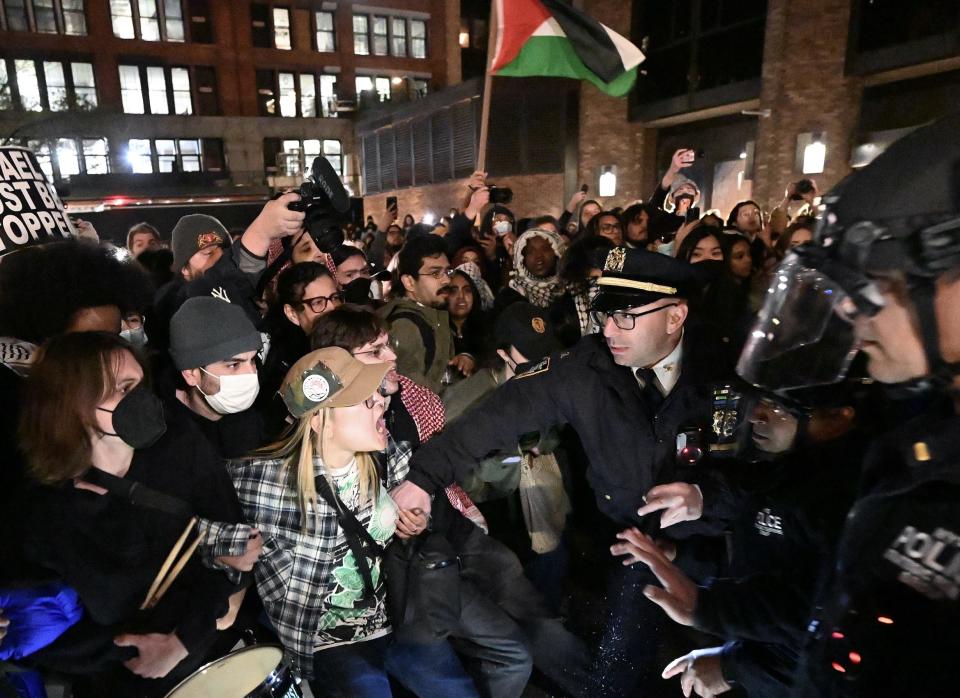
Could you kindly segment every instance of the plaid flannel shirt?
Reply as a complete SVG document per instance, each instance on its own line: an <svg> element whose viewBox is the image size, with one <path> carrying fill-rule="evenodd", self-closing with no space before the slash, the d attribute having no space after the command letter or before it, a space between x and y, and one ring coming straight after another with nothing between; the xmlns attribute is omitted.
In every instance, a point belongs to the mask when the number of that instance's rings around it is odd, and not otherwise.
<svg viewBox="0 0 960 698"><path fill-rule="evenodd" d="M198 518L198 533L200 540L198 547L198 553L203 564L209 568L224 571L228 578L235 584L239 584L242 579L242 572L221 562L215 558L241 556L246 553L247 546L253 527L247 524L221 522Z"/></svg>
<svg viewBox="0 0 960 698"><path fill-rule="evenodd" d="M339 528L335 511L322 498L318 500L314 526L304 533L297 494L287 473L281 478L284 460L237 460L229 462L229 470L247 520L261 532L264 550L254 569L258 592L265 608L283 644L292 667L301 676L312 678L315 639L323 612L324 589L334 583L331 573L336 564L335 552ZM386 488L390 489L406 478L409 447L406 459L388 458Z"/></svg>

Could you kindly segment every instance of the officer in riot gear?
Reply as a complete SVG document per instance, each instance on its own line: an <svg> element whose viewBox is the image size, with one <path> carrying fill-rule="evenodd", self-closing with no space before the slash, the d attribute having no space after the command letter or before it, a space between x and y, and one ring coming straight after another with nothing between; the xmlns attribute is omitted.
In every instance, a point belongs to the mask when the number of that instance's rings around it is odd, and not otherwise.
<svg viewBox="0 0 960 698"><path fill-rule="evenodd" d="M952 398L945 404L931 399L925 412L896 426L874 442L865 459L859 494L841 533L835 563L815 607L796 693L814 696L924 696L952 694L960 671L955 663L960 649L960 300L960 116L951 116L903 137L866 168L848 177L825 199L826 209L815 244L792 252L776 272L770 292L739 363L738 373L768 390L840 379L858 349L867 356L867 370L874 379L903 391Z"/></svg>

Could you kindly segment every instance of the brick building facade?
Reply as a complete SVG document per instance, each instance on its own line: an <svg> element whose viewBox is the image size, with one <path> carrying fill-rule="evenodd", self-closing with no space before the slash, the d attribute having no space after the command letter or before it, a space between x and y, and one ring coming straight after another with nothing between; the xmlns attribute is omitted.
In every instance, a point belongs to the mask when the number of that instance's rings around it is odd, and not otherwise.
<svg viewBox="0 0 960 698"><path fill-rule="evenodd" d="M735 201L752 197L766 207L778 203L787 184L803 177L815 178L822 192L908 130L949 111L960 96L960 4L953 16L942 16L942 2L920 0L906 8L895 3L872 3L867 0L814 0L801 4L784 0L683 0L584 0L576 5L644 48L648 57L634 94L626 99L609 98L587 83L581 83L568 140L555 146L566 154L561 168L509 177L516 193L518 215L560 211L565 200L584 182L595 195L602 170L614 166L617 176L616 204L648 197L676 147L689 146L705 154L690 174L704 190L703 209L716 208L725 216ZM450 193L461 190L448 182L384 190L368 197L375 210L385 195L398 195L402 212L443 211L455 202ZM810 144L823 149L822 169L811 160L806 175L804 158ZM494 79L494 106L500 92L510 78Z"/></svg>

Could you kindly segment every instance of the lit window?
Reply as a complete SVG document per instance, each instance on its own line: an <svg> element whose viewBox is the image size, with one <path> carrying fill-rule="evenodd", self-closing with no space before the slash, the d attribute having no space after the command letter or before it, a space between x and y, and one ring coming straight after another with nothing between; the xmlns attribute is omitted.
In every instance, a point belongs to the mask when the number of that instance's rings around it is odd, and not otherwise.
<svg viewBox="0 0 960 698"><path fill-rule="evenodd" d="M10 82L8 75L6 63L4 59L0 58L0 110L8 110L12 108L12 102Z"/></svg>
<svg viewBox="0 0 960 698"><path fill-rule="evenodd" d="M274 8L272 13L273 17L274 37L274 44L276 48L288 50L292 49L290 26L290 13L289 9L283 8Z"/></svg>
<svg viewBox="0 0 960 698"><path fill-rule="evenodd" d="M166 40L173 42L183 42L185 39L185 34L183 16L183 12L180 0L164 0L164 24L166 31Z"/></svg>
<svg viewBox="0 0 960 698"><path fill-rule="evenodd" d="M341 176L343 175L342 147L339 140L323 140L323 153L330 163L333 169Z"/></svg>
<svg viewBox="0 0 960 698"><path fill-rule="evenodd" d="M33 14L36 31L43 33L58 33L53 0L33 0Z"/></svg>
<svg viewBox="0 0 960 698"><path fill-rule="evenodd" d="M288 176L294 176L299 175L302 170L301 162L302 148L300 141L296 140L284 140L282 143L282 159L283 165L281 169Z"/></svg>
<svg viewBox="0 0 960 698"><path fill-rule="evenodd" d="M27 146L35 155L42 170L48 181L53 182L55 178L54 175L53 164L50 145L45 141L28 141Z"/></svg>
<svg viewBox="0 0 960 698"><path fill-rule="evenodd" d="M74 93L74 104L77 109L84 110L95 108L98 104L96 91L94 74L92 64L88 63L71 63L71 69L73 81Z"/></svg>
<svg viewBox="0 0 960 698"><path fill-rule="evenodd" d="M293 73L279 73L279 93L280 115L284 117L295 117L297 114L297 98L295 77Z"/></svg>
<svg viewBox="0 0 960 698"><path fill-rule="evenodd" d="M312 74L300 74L300 108L301 116L306 117L317 117L316 102L316 88L315 79Z"/></svg>
<svg viewBox="0 0 960 698"><path fill-rule="evenodd" d="M151 141L147 139L132 139L128 141L127 160L133 173L144 174L148 174L153 173L153 165L152 158Z"/></svg>
<svg viewBox="0 0 960 698"><path fill-rule="evenodd" d="M79 155L76 141L69 139L57 139L56 153L59 172L61 177L69 177L81 174Z"/></svg>
<svg viewBox="0 0 960 698"><path fill-rule="evenodd" d="M387 55L388 51L388 21L386 17L373 16L373 51L374 55L381 56Z"/></svg>
<svg viewBox="0 0 960 698"><path fill-rule="evenodd" d="M124 39L135 39L133 15L133 11L131 0L111 0L110 7L113 31L115 36Z"/></svg>
<svg viewBox="0 0 960 698"><path fill-rule="evenodd" d="M24 110L31 111L42 111L42 105L38 79L35 65L32 60L21 60L17 59L15 63L16 80L20 94L21 105Z"/></svg>
<svg viewBox="0 0 960 698"><path fill-rule="evenodd" d="M327 117L332 116L336 116L336 87L337 77L334 75L320 75L320 93L323 116Z"/></svg>
<svg viewBox="0 0 960 698"><path fill-rule="evenodd" d="M377 77L375 80L375 87L380 101L383 102L391 100L391 82L390 78L382 77Z"/></svg>
<svg viewBox="0 0 960 698"><path fill-rule="evenodd" d="M108 144L106 138L99 138L95 139L82 139L83 160L86 173L91 175L98 174L105 174L109 172Z"/></svg>
<svg viewBox="0 0 960 698"><path fill-rule="evenodd" d="M178 145L180 157L180 163L181 171L186 172L197 172L201 171L201 154L200 141L195 139L187 140L178 140Z"/></svg>
<svg viewBox="0 0 960 698"><path fill-rule="evenodd" d="M120 65L119 69L122 101L124 113L129 114L144 114L145 112L139 67L135 66L130 66Z"/></svg>
<svg viewBox="0 0 960 698"><path fill-rule="evenodd" d="M179 115L188 115L193 114L189 71L185 68L171 68L171 82L173 90L174 104L174 112Z"/></svg>
<svg viewBox="0 0 960 698"><path fill-rule="evenodd" d="M68 35L86 35L87 31L83 4L83 0L61 0L61 4L63 16L64 33Z"/></svg>
<svg viewBox="0 0 960 698"><path fill-rule="evenodd" d="M414 87L417 97L423 98L428 94L429 84L427 80L419 79L414 79Z"/></svg>
<svg viewBox="0 0 960 698"><path fill-rule="evenodd" d="M63 65L59 62L44 62L43 64L47 93L48 104L51 111L65 111L69 108L67 93L66 82L63 69Z"/></svg>
<svg viewBox="0 0 960 698"><path fill-rule="evenodd" d="M171 173L176 171L177 153L175 141L171 139L157 139L154 143L157 156L158 172L163 173Z"/></svg>
<svg viewBox="0 0 960 698"><path fill-rule="evenodd" d="M354 43L354 53L357 55L370 55L368 27L368 17L365 15L353 15L353 21Z"/></svg>
<svg viewBox="0 0 960 698"><path fill-rule="evenodd" d="M167 94L166 76L162 67L155 67L151 66L146 68L147 78L147 84L150 114L169 114L169 106Z"/></svg>
<svg viewBox="0 0 960 698"><path fill-rule="evenodd" d="M373 91L374 89L373 78L366 76L357 76L355 83L358 100L360 97L361 93L368 91Z"/></svg>
<svg viewBox="0 0 960 698"><path fill-rule="evenodd" d="M410 48L410 53L413 58L423 59L427 57L426 40L426 22L421 20L410 20L410 33L411 37Z"/></svg>
<svg viewBox="0 0 960 698"><path fill-rule="evenodd" d="M392 32L391 45L391 52L393 56L400 57L404 57L407 55L406 34L406 20L402 18L392 18L391 23Z"/></svg>
<svg viewBox="0 0 960 698"><path fill-rule="evenodd" d="M147 41L160 41L160 20L157 0L138 0L138 6L140 18L140 39Z"/></svg>
<svg viewBox="0 0 960 698"><path fill-rule="evenodd" d="M331 52L335 51L335 36L334 13L326 11L319 11L315 13L317 29L316 34L316 47L319 52Z"/></svg>

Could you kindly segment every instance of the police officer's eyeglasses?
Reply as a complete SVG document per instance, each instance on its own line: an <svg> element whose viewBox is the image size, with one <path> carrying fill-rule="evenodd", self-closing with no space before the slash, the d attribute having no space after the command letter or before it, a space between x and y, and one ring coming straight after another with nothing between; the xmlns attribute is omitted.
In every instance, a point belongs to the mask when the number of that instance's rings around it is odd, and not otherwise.
<svg viewBox="0 0 960 698"><path fill-rule="evenodd" d="M595 323L600 327L604 326L608 318L612 318L617 328L624 330L633 330L635 327L636 319L665 309L679 305L678 303L671 303L647 311L636 313L632 313L624 311L592 311L592 315Z"/></svg>
<svg viewBox="0 0 960 698"><path fill-rule="evenodd" d="M325 311L329 303L334 303L338 304L343 302L343 295L340 291L328 296L319 296L301 300L301 306L307 306L315 313L321 313Z"/></svg>

